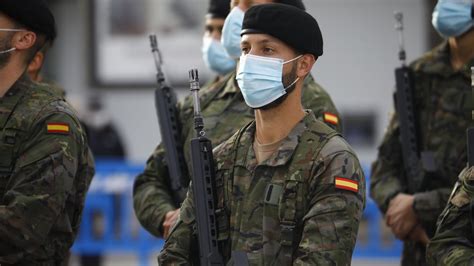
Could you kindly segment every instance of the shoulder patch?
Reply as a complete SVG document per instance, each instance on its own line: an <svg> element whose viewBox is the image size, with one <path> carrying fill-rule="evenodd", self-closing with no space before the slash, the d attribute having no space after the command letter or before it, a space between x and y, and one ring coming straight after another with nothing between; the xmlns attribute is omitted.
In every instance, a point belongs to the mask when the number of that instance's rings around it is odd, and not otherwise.
<svg viewBox="0 0 474 266"><path fill-rule="evenodd" d="M357 193L359 190L359 186L358 182L347 178L339 177L335 177L335 187L338 189L347 190L352 191Z"/></svg>
<svg viewBox="0 0 474 266"><path fill-rule="evenodd" d="M337 116L338 115L336 115L328 112L324 112L324 122L329 123L333 125L335 125L337 126L339 122L339 120Z"/></svg>
<svg viewBox="0 0 474 266"><path fill-rule="evenodd" d="M70 130L70 128L69 124L65 123L58 123L50 122L52 123L47 123L47 133L54 134L62 134L66 135L69 134Z"/></svg>

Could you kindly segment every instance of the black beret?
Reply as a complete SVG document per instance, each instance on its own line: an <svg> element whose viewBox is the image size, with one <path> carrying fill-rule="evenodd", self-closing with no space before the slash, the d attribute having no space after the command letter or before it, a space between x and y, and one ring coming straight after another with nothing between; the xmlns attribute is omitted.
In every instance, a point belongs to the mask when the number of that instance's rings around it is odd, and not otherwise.
<svg viewBox="0 0 474 266"><path fill-rule="evenodd" d="M207 12L207 16L213 18L220 18L225 19L229 13L230 11L230 0L210 0L209 7Z"/></svg>
<svg viewBox="0 0 474 266"><path fill-rule="evenodd" d="M303 10L306 10L305 6L302 1L303 0L274 0L273 3L276 3L290 5L294 6Z"/></svg>
<svg viewBox="0 0 474 266"><path fill-rule="evenodd" d="M56 29L54 17L47 5L43 0L0 0L0 12L11 18L16 22L24 26L28 29L36 33L44 34L48 40L53 41L56 37Z"/></svg>
<svg viewBox="0 0 474 266"><path fill-rule="evenodd" d="M316 57L323 55L323 41L321 32L318 23L311 15L300 9L293 6L281 4L260 4L252 7L245 13L241 35L256 33L262 33L270 35L282 41L299 52L312 54Z"/></svg>

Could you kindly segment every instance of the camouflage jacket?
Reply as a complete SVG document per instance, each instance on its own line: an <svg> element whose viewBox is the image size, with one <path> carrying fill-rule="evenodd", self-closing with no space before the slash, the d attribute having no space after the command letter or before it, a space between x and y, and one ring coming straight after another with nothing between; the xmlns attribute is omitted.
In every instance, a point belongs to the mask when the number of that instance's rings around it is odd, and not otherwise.
<svg viewBox="0 0 474 266"><path fill-rule="evenodd" d="M450 65L449 46L445 42L411 64L411 68L414 72L414 103L418 130L420 150L431 154L434 162L435 170L423 172L425 181L422 190L415 193L414 209L421 223L430 238L434 235L437 218L446 204L450 191L456 180L457 175L463 168L467 159L465 135L466 129L473 124L468 107L471 98L470 71L468 64L460 71L454 71ZM396 112L391 119L382 143L379 148L378 157L372 166L371 185L370 190L371 196L384 214L387 210L390 200L400 192L407 193L408 187L404 171L398 118ZM406 241L402 265L417 265L424 264L424 247L413 242Z"/></svg>
<svg viewBox="0 0 474 266"><path fill-rule="evenodd" d="M430 265L474 265L474 219L473 215L474 207L474 167L464 169L460 175L458 183L455 186L448 202L447 206L439 217L437 230L435 235L429 244L427 250L427 260Z"/></svg>
<svg viewBox="0 0 474 266"><path fill-rule="evenodd" d="M246 265L236 257L244 258L251 265L350 265L351 258L365 202L365 179L357 157L342 137L318 120L309 112L292 130L279 146L278 150L266 160L257 165L253 145L256 126L254 122L214 149L214 154L217 168L216 177L218 204L217 216L218 238L221 242L222 252L228 265ZM195 222L192 189L188 189L188 196L181 207L180 218L171 233L159 258L160 265L191 263L197 253L191 250L196 244L194 237Z"/></svg>
<svg viewBox="0 0 474 266"><path fill-rule="evenodd" d="M51 92L46 84L34 83L24 76L12 86L0 101L0 265L60 265L65 264L70 249L78 232L86 193L94 172L93 158L86 143L86 139L75 113L66 101L55 91Z"/></svg>
<svg viewBox="0 0 474 266"><path fill-rule="evenodd" d="M247 106L235 82L235 73L230 73L222 80L202 89L200 93L202 113L204 120L207 137L212 140L214 146L226 140L239 129L254 119L254 111ZM134 185L134 209L140 223L150 232L156 236L162 236L162 225L165 214L170 211L176 209L168 183L169 177L165 159L165 154L163 146L159 145L148 160L144 172L137 176ZM305 81L302 98L304 108L312 109L318 119L326 119L329 125L334 126L337 130L341 130L341 123L338 112L326 91L313 81L310 75ZM190 141L195 135L193 120L193 106L192 97L187 97L178 107L180 120L182 124L182 132L181 139L184 144L184 154L190 170ZM331 113L339 120L337 125L332 125L330 121Z"/></svg>

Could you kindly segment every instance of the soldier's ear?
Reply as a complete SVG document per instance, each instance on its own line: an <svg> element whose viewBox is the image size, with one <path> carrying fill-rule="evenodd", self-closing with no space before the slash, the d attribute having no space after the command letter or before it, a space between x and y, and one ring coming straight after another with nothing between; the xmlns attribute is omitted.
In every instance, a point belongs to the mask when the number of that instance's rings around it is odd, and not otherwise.
<svg viewBox="0 0 474 266"><path fill-rule="evenodd" d="M310 54L305 54L300 58L302 59L298 60L297 74L298 77L304 77L308 74L309 74L313 66L316 61L314 55Z"/></svg>
<svg viewBox="0 0 474 266"><path fill-rule="evenodd" d="M30 31L23 31L15 33L15 34L12 39L12 46L18 50L20 51L22 50L26 50L34 46L34 45L37 40L37 36L34 32Z"/></svg>

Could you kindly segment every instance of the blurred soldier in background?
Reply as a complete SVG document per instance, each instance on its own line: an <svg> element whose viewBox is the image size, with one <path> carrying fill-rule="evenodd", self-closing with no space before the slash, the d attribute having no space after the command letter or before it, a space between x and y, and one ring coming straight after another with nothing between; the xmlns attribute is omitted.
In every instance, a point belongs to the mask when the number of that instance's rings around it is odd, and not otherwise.
<svg viewBox="0 0 474 266"><path fill-rule="evenodd" d="M464 168L460 175L458 183L455 186L453 192L450 197L447 207L440 216L438 222L438 227L435 235L431 240L427 249L427 261L429 265L474 265L474 220L473 215L474 209L474 167Z"/></svg>
<svg viewBox="0 0 474 266"><path fill-rule="evenodd" d="M240 65L236 76L246 104L255 109L255 120L243 127L235 134L213 150L216 168L216 188L217 202L216 211L218 246L226 264L233 265L350 265L353 250L365 202L365 179L357 157L347 143L336 131L315 118L312 111L303 109L302 102L303 85L314 64L323 51L322 35L315 19L303 10L292 6L280 4L262 4L248 9L243 20ZM195 211L191 186L183 204L178 221L159 256L159 265L177 265L192 264L196 259L198 252L193 252L197 245Z"/></svg>
<svg viewBox="0 0 474 266"><path fill-rule="evenodd" d="M385 215L386 223L396 237L404 241L402 265L425 265L425 249L426 245L435 232L437 219L445 206L458 174L463 168L467 159L465 133L467 128L474 125L468 108L472 98L470 83L470 68L474 63L474 36L472 12L472 0L439 0L433 14L433 24L437 31L447 40L411 64L410 68L414 71L414 104L419 148L421 152L422 174L423 182L421 188L412 195L407 192L414 189L408 187L407 176L403 169L403 160L409 159L402 157L399 123L397 113L392 117L379 150L378 159L372 164L371 195Z"/></svg>
<svg viewBox="0 0 474 266"><path fill-rule="evenodd" d="M88 100L86 113L84 112L82 121L83 123L84 129L88 137L88 144L95 158L124 160L126 156L124 145L119 133L110 116L103 107L102 98L100 94L94 93Z"/></svg>
<svg viewBox="0 0 474 266"><path fill-rule="evenodd" d="M47 83L51 90L54 91L63 97L66 95L65 90L54 81L50 79L44 77L41 72L45 62L47 53L54 43L50 41L46 41L42 48L35 54L30 63L28 67L27 72L31 80L37 82L43 83Z"/></svg>
<svg viewBox="0 0 474 266"><path fill-rule="evenodd" d="M145 171L136 178L134 186L134 204L135 212L141 224L150 232L156 236L167 236L169 230L177 219L179 211L173 202L172 193L169 184L169 177L165 159L163 146L159 145L148 160ZM202 114L205 118L206 134L216 146L226 140L241 127L249 123L254 117L254 110L246 105L236 81L236 71L234 69L218 81L207 87L203 88L200 94ZM315 82L310 74L305 78L302 101L304 107L313 110L315 116L340 132L342 127L338 112L326 91ZM243 19L243 12L241 8L235 5L225 20L221 41L228 54L236 60L240 55L240 35ZM179 105L180 119L182 123L182 140L186 161L190 170L190 163L189 143L194 134L192 97L188 97ZM305 9L301 0L276 0L273 2L286 4ZM212 0L209 13L213 12L212 6L217 5L229 4L229 0ZM220 68L228 65L227 60ZM232 47L237 47L238 52L235 51ZM245 11L249 6L242 7Z"/></svg>
<svg viewBox="0 0 474 266"><path fill-rule="evenodd" d="M33 82L27 75L27 68L39 50L47 43L52 43L56 36L54 17L43 0L1 0L0 5L0 166L0 265L66 265L69 251L73 243L79 228L86 193L94 173L93 159L87 144L87 140L75 112L62 96L52 91L47 84Z"/></svg>
<svg viewBox="0 0 474 266"><path fill-rule="evenodd" d="M42 67L43 67L46 55L52 44L51 42L46 42L42 48L37 52L31 61L29 65L27 70L30 77L33 81L39 82L43 82L43 76L41 73Z"/></svg>

